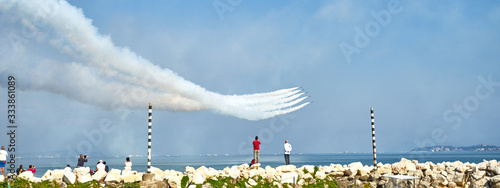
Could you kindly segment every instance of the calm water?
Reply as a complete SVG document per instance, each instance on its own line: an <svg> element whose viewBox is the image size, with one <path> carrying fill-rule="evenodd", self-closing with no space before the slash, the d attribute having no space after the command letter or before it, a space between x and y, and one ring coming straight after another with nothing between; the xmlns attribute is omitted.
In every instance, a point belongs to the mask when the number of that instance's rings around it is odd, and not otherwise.
<svg viewBox="0 0 500 188"><path fill-rule="evenodd" d="M152 158L152 166L165 170L169 169L184 172L186 166L197 168L201 166L211 167L220 170L226 167L248 163L252 160L253 156L233 155L226 156L224 155L216 156L164 156ZM377 161L385 164L397 162L404 158L421 162L430 161L436 163L447 161L453 162L458 160L463 162L478 163L484 160L500 160L500 152L450 152L446 153L385 153L377 154ZM347 154L291 154L290 159L292 164L298 167L305 165L325 166L332 164L349 164L353 162L360 162L366 165L373 165L373 161L372 154L358 154L351 153ZM23 164L26 170L29 164L34 164L37 168L36 176L41 177L47 170L62 169L66 166L66 159L58 158L18 158L15 165ZM104 160L112 168L123 170L126 156L122 157L89 158L89 162L84 164L94 170L98 160ZM261 155L261 166L264 167L268 165L272 167L276 167L284 164L284 159L283 155ZM133 170L141 172L147 171L147 157L130 157L133 164ZM76 165L76 158L70 164L73 169Z"/></svg>

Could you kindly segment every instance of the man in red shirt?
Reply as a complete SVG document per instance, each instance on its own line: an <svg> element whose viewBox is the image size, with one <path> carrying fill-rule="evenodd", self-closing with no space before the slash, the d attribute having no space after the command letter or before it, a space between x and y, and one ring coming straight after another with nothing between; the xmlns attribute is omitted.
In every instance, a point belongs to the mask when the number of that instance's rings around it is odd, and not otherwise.
<svg viewBox="0 0 500 188"><path fill-rule="evenodd" d="M261 142L258 140L258 136L256 136L254 142L253 140L254 152L254 157L255 163L259 163L260 151L260 146Z"/></svg>

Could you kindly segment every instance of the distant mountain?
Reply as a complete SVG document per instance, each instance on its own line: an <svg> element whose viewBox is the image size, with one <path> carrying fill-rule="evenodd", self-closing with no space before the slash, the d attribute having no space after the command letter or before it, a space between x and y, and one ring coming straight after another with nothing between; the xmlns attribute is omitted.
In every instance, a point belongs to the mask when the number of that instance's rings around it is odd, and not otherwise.
<svg viewBox="0 0 500 188"><path fill-rule="evenodd" d="M446 152L465 151L500 151L500 147L499 146L489 145L475 145L473 146L462 146L458 147L450 146L432 146L420 148L416 148L411 150L413 152Z"/></svg>

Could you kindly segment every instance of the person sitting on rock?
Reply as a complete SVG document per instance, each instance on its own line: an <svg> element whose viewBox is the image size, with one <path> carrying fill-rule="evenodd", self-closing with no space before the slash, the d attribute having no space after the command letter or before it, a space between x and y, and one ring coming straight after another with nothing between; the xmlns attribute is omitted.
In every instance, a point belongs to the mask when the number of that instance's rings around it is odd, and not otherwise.
<svg viewBox="0 0 500 188"><path fill-rule="evenodd" d="M133 162L131 162L129 157L126 158L125 166L124 170L129 171L131 171L132 163Z"/></svg>
<svg viewBox="0 0 500 188"><path fill-rule="evenodd" d="M17 175L18 175L25 171L25 168L24 170L22 163L16 171Z"/></svg>
<svg viewBox="0 0 500 188"><path fill-rule="evenodd" d="M35 177L36 169L34 165L29 165L29 169L27 169L27 171L31 171Z"/></svg>
<svg viewBox="0 0 500 188"><path fill-rule="evenodd" d="M106 163L106 161L103 162L103 163L105 167L104 168L107 174L109 171L109 167Z"/></svg>
<svg viewBox="0 0 500 188"><path fill-rule="evenodd" d="M64 170L68 172L72 172L72 170L69 164L68 164L66 168Z"/></svg>

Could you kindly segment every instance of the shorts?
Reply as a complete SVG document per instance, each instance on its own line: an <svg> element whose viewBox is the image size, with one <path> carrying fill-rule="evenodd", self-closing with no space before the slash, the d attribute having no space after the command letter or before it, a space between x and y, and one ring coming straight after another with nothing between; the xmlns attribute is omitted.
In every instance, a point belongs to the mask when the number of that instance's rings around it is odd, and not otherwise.
<svg viewBox="0 0 500 188"><path fill-rule="evenodd" d="M0 168L4 168L6 163L5 162L7 161L0 161Z"/></svg>

